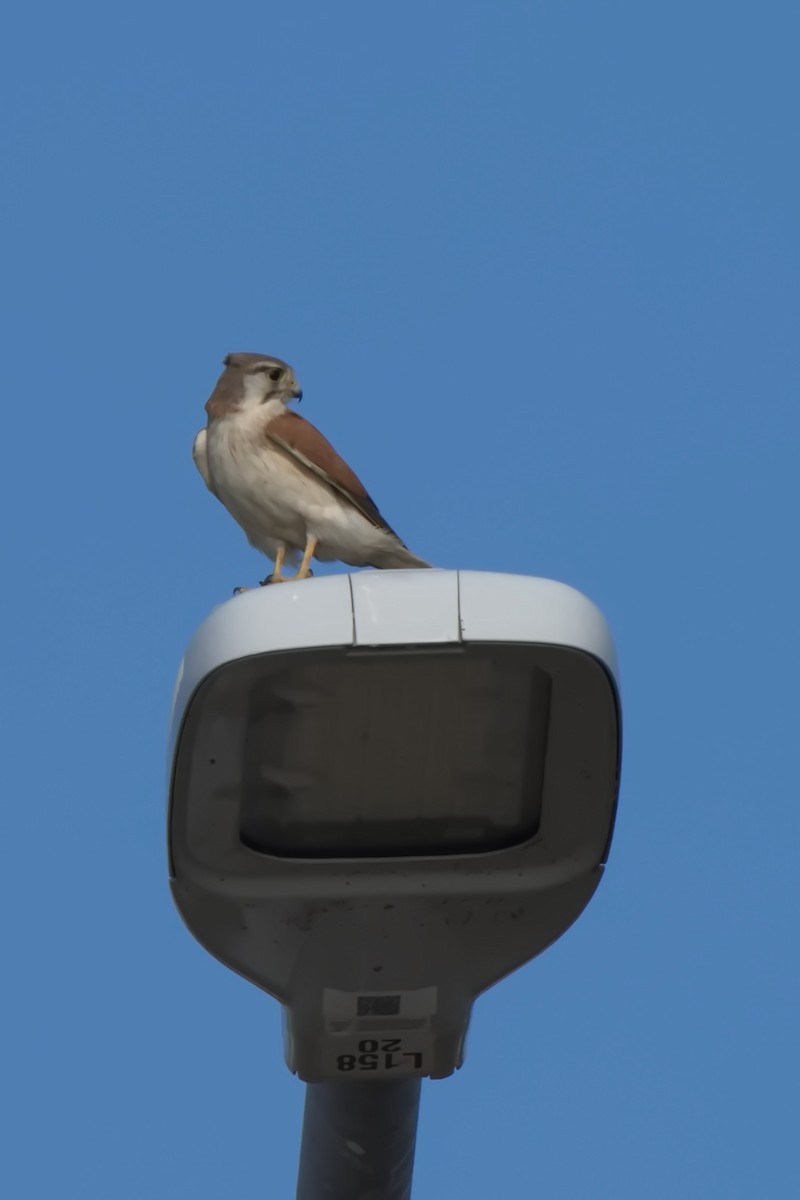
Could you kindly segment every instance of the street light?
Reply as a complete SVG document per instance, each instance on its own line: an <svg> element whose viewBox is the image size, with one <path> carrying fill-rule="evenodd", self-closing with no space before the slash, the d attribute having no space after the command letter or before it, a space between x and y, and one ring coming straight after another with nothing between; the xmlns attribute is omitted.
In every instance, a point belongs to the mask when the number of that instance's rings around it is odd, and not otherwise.
<svg viewBox="0 0 800 1200"><path fill-rule="evenodd" d="M599 884L613 829L620 764L620 715L613 644L602 614L575 589L544 579L461 571L392 571L333 576L250 591L217 608L197 632L182 663L173 708L169 842L173 897L190 931L215 956L283 1004L286 1062L309 1088L299 1196L311 1198L322 1177L331 1186L331 1163L317 1162L325 1119L345 1121L338 1143L359 1144L365 1082L379 1085L368 1112L392 1106L395 1115L374 1130L377 1175L395 1152L410 1168L408 1112L416 1110L420 1077L442 1078L460 1066L474 997L554 942L580 914ZM327 1195L357 1198L356 1174ZM379 1086L386 1081L406 1081L402 1092ZM408 1195L387 1185L380 1196Z"/></svg>

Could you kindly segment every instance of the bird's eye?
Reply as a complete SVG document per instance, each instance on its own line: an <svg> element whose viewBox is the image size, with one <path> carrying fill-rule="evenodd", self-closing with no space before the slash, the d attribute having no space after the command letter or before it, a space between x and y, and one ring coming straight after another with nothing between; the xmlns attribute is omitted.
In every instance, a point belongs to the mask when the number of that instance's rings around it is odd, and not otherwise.
<svg viewBox="0 0 800 1200"><path fill-rule="evenodd" d="M269 370L269 375L270 379L274 381L278 381L282 377L283 373L282 369L277 367Z"/></svg>

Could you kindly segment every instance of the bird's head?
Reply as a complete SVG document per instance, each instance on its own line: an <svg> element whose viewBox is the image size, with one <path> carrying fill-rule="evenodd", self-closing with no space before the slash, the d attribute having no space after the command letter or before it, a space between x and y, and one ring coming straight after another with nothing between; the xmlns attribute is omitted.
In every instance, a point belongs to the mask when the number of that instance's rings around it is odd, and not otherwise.
<svg viewBox="0 0 800 1200"><path fill-rule="evenodd" d="M280 359L255 353L230 353L224 360L225 368L206 407L209 417L220 416L230 412L257 409L273 399L287 405L293 399L301 400L302 393L292 368Z"/></svg>

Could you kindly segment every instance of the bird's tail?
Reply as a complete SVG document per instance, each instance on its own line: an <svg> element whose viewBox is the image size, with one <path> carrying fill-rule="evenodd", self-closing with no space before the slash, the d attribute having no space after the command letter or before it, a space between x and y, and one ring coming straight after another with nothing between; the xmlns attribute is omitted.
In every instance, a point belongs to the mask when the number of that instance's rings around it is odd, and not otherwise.
<svg viewBox="0 0 800 1200"><path fill-rule="evenodd" d="M431 564L415 555L406 547L399 542L395 545L382 549L374 555L369 565L381 569L403 569L430 568Z"/></svg>

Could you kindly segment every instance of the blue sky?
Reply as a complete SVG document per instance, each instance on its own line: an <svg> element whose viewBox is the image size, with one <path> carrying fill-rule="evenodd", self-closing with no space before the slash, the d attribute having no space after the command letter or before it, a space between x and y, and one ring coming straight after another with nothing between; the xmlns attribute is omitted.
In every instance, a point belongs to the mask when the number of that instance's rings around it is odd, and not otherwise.
<svg viewBox="0 0 800 1200"><path fill-rule="evenodd" d="M797 487L800 277L797 49L800 21L795 4L586 2L349 4L105 5L19 5L6 19L2 71L5 578L3 624L5 1054L5 1190L16 1197L292 1196L304 1089L283 1067L277 1004L209 959L184 931L168 897L164 843L165 736L173 678L186 641L210 609L265 568L193 470L189 449L225 352L261 350L291 361L305 390L304 410L351 462L404 540L438 565L545 575L578 586L602 607L615 632L622 668L626 747L618 824L606 879L583 918L556 946L477 1003L463 1071L424 1089L414 1200L450 1195L627 1198L792 1196L797 1190L798 823Z"/></svg>

